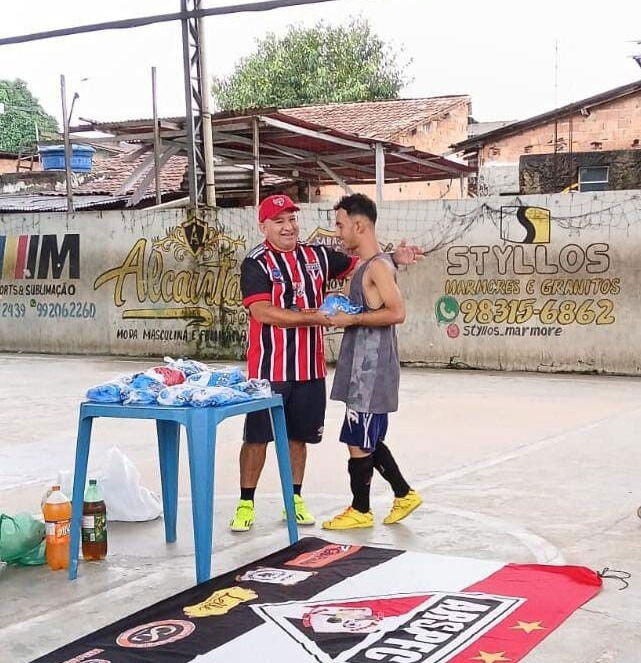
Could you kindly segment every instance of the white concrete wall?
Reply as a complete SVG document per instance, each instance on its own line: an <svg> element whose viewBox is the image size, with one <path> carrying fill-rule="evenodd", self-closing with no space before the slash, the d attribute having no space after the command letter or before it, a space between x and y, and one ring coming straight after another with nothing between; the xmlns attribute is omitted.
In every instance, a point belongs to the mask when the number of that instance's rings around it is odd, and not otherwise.
<svg viewBox="0 0 641 663"><path fill-rule="evenodd" d="M638 374L641 370L641 277L641 193L627 192L384 203L380 211L379 240L387 249L404 238L424 246L428 253L423 263L399 274L399 282L407 297L408 319L399 331L402 360L437 366L464 366L507 370L590 371ZM246 314L240 302L238 267L245 253L260 241L253 208L224 210L206 219L188 219L184 210L14 215L0 216L0 241L5 243L0 275L0 350L11 351L137 355L196 355L223 358L242 358L246 339ZM331 205L308 205L300 212L301 238L333 243ZM327 336L328 357L336 356L340 334ZM539 232L528 238L529 227Z"/></svg>

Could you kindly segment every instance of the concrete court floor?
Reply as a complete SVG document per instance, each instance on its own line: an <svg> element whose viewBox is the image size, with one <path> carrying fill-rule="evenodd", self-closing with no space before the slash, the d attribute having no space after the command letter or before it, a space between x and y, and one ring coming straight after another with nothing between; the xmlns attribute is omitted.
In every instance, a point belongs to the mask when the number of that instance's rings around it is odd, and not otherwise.
<svg viewBox="0 0 641 663"><path fill-rule="evenodd" d="M423 493L426 504L404 523L347 533L331 533L330 540L369 543L419 551L517 562L566 563L631 571L630 587L621 591L619 581L605 580L603 591L524 659L529 663L638 663L641 659L641 524L635 512L641 501L641 380L619 377L502 373L404 368L402 375L401 410L393 418L388 439L413 486ZM46 568L8 568L0 577L0 663L25 662L97 628L188 587L195 583L187 463L182 443L178 543L165 545L162 519L144 523L111 523L109 531L109 556L104 563L81 564L78 581L69 584L63 572L53 573ZM108 377L154 365L152 360L4 354L0 362L0 512L38 511L42 492L53 482L59 469L72 469L78 405L86 387ZM257 495L258 522L250 534L231 534L226 526L238 494L237 458L242 421L230 420L221 427L217 453L214 573L224 572L287 545L286 528L281 524L276 465L271 452ZM324 443L310 450L304 496L320 522L348 504L345 450L336 441L342 417L341 405L329 402ZM108 448L115 445L130 457L141 472L143 485L160 492L153 423L101 420L95 423L90 468L99 475ZM392 498L379 477L373 484L373 507L379 520L384 516ZM310 527L300 533L325 536L320 527Z"/></svg>

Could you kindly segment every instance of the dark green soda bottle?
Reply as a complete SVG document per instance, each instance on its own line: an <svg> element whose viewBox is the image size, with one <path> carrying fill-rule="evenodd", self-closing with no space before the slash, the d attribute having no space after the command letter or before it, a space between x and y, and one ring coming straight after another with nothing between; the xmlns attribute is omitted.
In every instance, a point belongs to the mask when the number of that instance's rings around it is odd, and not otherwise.
<svg viewBox="0 0 641 663"><path fill-rule="evenodd" d="M96 480L91 478L84 497L82 524L82 551L84 560L100 560L105 558L107 553L107 537L106 506Z"/></svg>

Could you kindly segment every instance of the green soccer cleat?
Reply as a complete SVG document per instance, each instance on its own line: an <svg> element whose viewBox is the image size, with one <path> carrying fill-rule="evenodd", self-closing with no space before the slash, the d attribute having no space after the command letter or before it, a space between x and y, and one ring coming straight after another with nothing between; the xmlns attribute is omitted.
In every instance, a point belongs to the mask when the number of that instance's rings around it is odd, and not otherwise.
<svg viewBox="0 0 641 663"><path fill-rule="evenodd" d="M254 522L255 514L254 504L253 500L241 500L238 503L234 517L230 524L231 531L238 532L248 531L252 526Z"/></svg>
<svg viewBox="0 0 641 663"><path fill-rule="evenodd" d="M305 503L300 495L294 494L294 502L296 519L297 525L308 526L314 525L316 521L315 518L308 510ZM287 519L286 510L283 508L282 517L283 521Z"/></svg>

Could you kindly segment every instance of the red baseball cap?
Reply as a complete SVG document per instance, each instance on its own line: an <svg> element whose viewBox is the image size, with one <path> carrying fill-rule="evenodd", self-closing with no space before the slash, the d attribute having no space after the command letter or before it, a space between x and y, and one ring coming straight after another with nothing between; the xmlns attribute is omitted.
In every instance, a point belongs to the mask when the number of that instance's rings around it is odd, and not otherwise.
<svg viewBox="0 0 641 663"><path fill-rule="evenodd" d="M271 219L286 211L299 211L300 209L288 196L281 194L266 197L261 203L259 209L259 222L261 223L266 220Z"/></svg>

